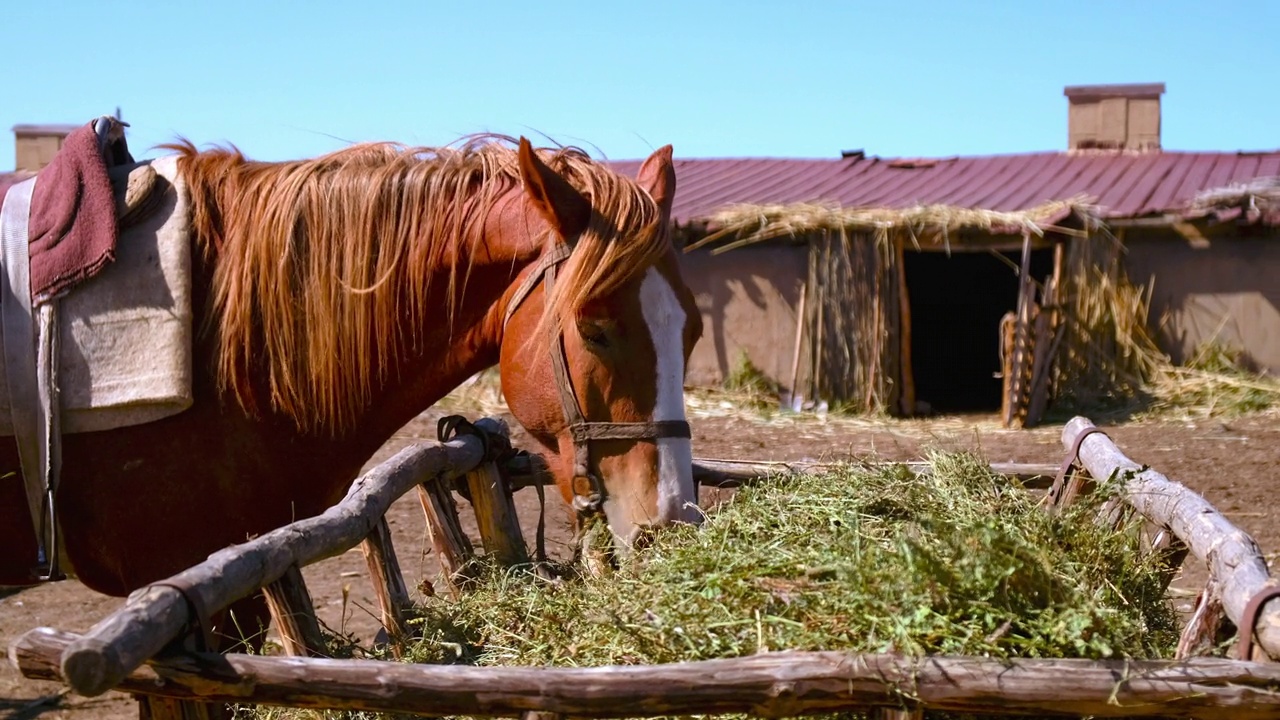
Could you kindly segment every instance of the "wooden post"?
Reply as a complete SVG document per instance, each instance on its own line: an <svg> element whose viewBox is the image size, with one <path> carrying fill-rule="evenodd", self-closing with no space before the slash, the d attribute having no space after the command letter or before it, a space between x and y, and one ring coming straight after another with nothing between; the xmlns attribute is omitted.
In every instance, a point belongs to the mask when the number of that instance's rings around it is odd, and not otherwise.
<svg viewBox="0 0 1280 720"><path fill-rule="evenodd" d="M1118 472L1124 483L1121 493L1125 501L1152 522L1167 527L1190 548L1190 552L1208 565L1211 576L1220 584L1222 603L1229 618L1239 626L1244 620L1244 612L1250 600L1263 589L1278 584L1269 574L1266 561L1255 541L1229 521L1199 494L1151 469L1145 469L1124 455L1107 436L1094 433L1085 438L1080 446L1079 459L1094 477L1109 477ZM1270 601L1261 608L1254 626L1254 639L1272 659L1280 659L1280 597ZM1062 443L1069 449L1080 434L1095 426L1087 418L1077 417L1067 423L1062 432Z"/></svg>
<svg viewBox="0 0 1280 720"><path fill-rule="evenodd" d="M401 645L411 634L405 620L405 614L410 605L409 593L395 553L389 526L384 515L361 545L379 605L381 622L388 635L393 652L398 658Z"/></svg>
<svg viewBox="0 0 1280 720"><path fill-rule="evenodd" d="M799 407L795 401L798 394L797 388L803 336L805 324L805 314L807 298L807 281L801 281L799 299L797 305L796 327L795 334L790 384L788 390L791 396L790 403L791 409L799 410Z"/></svg>
<svg viewBox="0 0 1280 720"><path fill-rule="evenodd" d="M1218 583L1211 577L1196 598L1196 607L1182 632L1176 649L1175 658L1179 660L1208 654L1217 646L1219 633L1222 629L1225 616L1220 596Z"/></svg>
<svg viewBox="0 0 1280 720"><path fill-rule="evenodd" d="M1049 371L1051 362L1052 336L1054 324L1052 320L1054 310L1041 306L1035 318L1034 329L1032 333L1029 391L1027 406L1024 421L1024 427L1032 427L1039 423L1047 406ZM1048 286L1052 288L1052 280Z"/></svg>
<svg viewBox="0 0 1280 720"><path fill-rule="evenodd" d="M1014 368L1013 361L1016 336L1016 330L1017 316L1016 312L1007 312L1001 317L999 335L1002 385L1001 404L1001 422L1004 427L1011 427L1014 409L1013 399L1013 382Z"/></svg>
<svg viewBox="0 0 1280 720"><path fill-rule="evenodd" d="M1063 334L1065 321L1061 309L1061 280L1064 261L1064 243L1058 240L1053 247L1053 271L1045 286L1036 326L1030 395L1025 425L1036 426L1042 419L1047 408L1052 380L1052 370Z"/></svg>
<svg viewBox="0 0 1280 720"><path fill-rule="evenodd" d="M1017 302L1017 318L1015 326L1015 338L1011 362L1012 374L1008 384L1009 390L1007 401L1010 409L1005 421L1006 427L1021 427L1025 421L1028 397L1028 384L1030 380L1030 352L1033 307L1035 303L1033 295L1034 287L1030 275L1031 241L1029 232L1024 231L1019 276L1020 281Z"/></svg>
<svg viewBox="0 0 1280 720"><path fill-rule="evenodd" d="M136 695L139 706L139 720L229 720L232 716L225 703L204 703L160 696Z"/></svg>
<svg viewBox="0 0 1280 720"><path fill-rule="evenodd" d="M298 565L291 565L280 578L265 587L264 592L273 621L281 637L282 648L286 655L320 657L327 655L325 643L320 631L313 604Z"/></svg>
<svg viewBox="0 0 1280 720"><path fill-rule="evenodd" d="M486 553L494 557L501 566L528 565L530 560L512 498L507 489L506 482L496 463L489 462L481 465L466 475L479 532Z"/></svg>
<svg viewBox="0 0 1280 720"><path fill-rule="evenodd" d="M900 362L899 371L901 382L900 406L903 416L910 417L916 415L916 394L912 354L912 328L911 311L905 264L905 252L901 238L895 238L893 242L895 248L898 280L899 320L899 344Z"/></svg>
<svg viewBox="0 0 1280 720"><path fill-rule="evenodd" d="M467 567L474 556L473 546L461 527L456 504L449 489L443 483L429 482L419 486L419 496L425 514L433 549L441 566L442 573L452 595L456 598L460 594Z"/></svg>

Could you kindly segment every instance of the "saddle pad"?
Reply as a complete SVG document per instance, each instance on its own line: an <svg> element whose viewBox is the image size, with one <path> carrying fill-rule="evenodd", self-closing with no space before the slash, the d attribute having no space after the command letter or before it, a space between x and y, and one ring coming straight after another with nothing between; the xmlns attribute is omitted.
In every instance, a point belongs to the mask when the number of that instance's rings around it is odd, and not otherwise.
<svg viewBox="0 0 1280 720"><path fill-rule="evenodd" d="M157 209L145 219L119 232L115 260L94 277L59 299L60 363L58 379L61 401L61 425L63 434L99 431L156 421L187 409L192 404L192 342L190 209L185 186L178 174L176 157L165 157L150 163L156 172ZM13 436L7 389L0 382L0 436Z"/></svg>

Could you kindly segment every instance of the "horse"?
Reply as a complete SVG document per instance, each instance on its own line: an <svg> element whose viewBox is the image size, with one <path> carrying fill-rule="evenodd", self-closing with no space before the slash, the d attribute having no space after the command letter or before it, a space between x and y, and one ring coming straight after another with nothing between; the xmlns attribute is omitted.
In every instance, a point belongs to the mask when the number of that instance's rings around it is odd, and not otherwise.
<svg viewBox="0 0 1280 720"><path fill-rule="evenodd" d="M701 331L700 313L680 273L668 228L675 183L670 145L653 152L631 180L575 148L533 148L528 141L486 135L431 149L388 143L357 144L316 158L281 162L253 162L233 147L198 150L186 140L163 147L176 153L191 205L193 308L200 323L193 339L193 405L159 422L65 436L56 516L68 562L85 586L119 597L187 568L221 548L321 511L340 500L369 457L400 428L475 373L497 364L509 410L534 440L566 502L603 515L618 547L627 548L654 527L699 520L682 388L687 358ZM23 497L16 445L3 442L0 456L0 585L28 585L37 547ZM267 617L259 604L240 604L238 626Z"/></svg>

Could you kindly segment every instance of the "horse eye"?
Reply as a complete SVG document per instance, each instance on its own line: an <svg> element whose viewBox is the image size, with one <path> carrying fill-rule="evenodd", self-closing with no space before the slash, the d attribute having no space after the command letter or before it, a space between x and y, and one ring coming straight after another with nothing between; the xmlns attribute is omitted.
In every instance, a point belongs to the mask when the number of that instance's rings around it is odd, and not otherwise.
<svg viewBox="0 0 1280 720"><path fill-rule="evenodd" d="M605 328L599 324L587 322L580 322L578 325L579 332L584 341L590 345L599 348L605 348L609 346L609 342L607 332Z"/></svg>

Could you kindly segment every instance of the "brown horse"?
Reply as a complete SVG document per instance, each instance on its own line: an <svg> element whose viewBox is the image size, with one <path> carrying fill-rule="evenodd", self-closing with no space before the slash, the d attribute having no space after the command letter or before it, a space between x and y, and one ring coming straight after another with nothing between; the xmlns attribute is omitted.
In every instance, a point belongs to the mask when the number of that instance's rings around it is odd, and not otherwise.
<svg viewBox="0 0 1280 720"><path fill-rule="evenodd" d="M535 150L527 143L487 137L439 150L367 143L314 159L277 163L250 162L236 151L175 146L192 205L194 308L204 321L194 343L194 405L178 415L150 424L65 437L58 511L66 555L79 579L95 590L118 596L182 570L221 548L321 511L340 499L367 459L398 429L473 374L499 363L505 396L515 417L539 443L566 499L604 510L614 536L628 544L645 528L698 518L681 384L688 354L701 332L700 316L680 275L667 229L675 182L669 145L647 159L633 182L573 149ZM26 585L36 552L14 445L6 442L0 455L0 584ZM577 412L577 424L605 430L580 436L565 415ZM558 383L557 356L567 379Z"/></svg>

